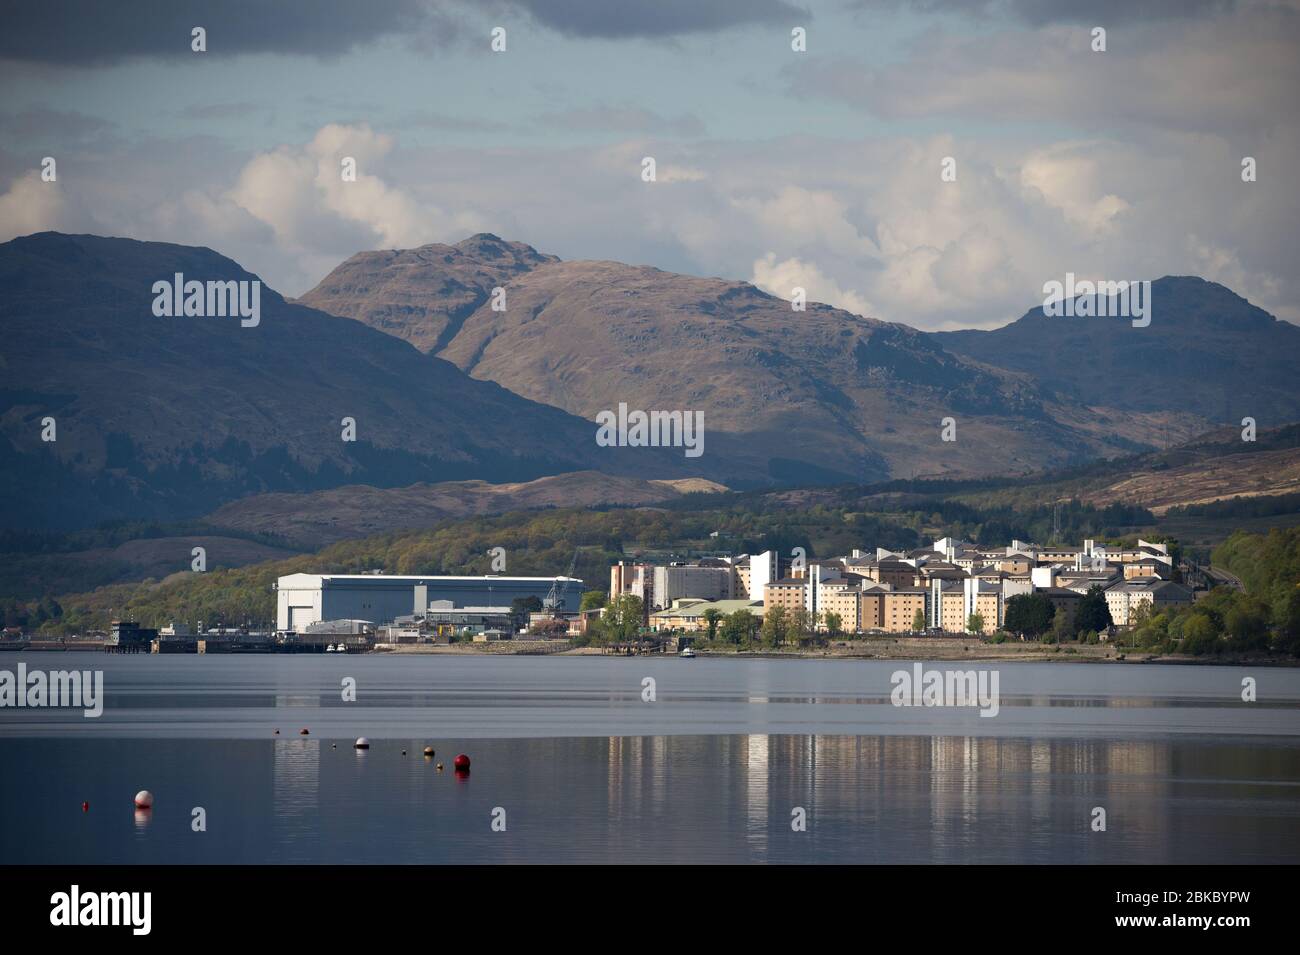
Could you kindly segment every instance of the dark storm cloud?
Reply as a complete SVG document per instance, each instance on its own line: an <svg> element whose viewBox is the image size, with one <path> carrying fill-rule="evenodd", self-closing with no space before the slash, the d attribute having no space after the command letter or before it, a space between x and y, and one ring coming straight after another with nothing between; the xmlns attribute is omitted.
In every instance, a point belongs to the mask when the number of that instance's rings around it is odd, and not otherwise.
<svg viewBox="0 0 1300 955"><path fill-rule="evenodd" d="M1109 23L1158 20L1195 17L1227 11L1238 5L1234 0L852 0L850 6L864 10L896 11L902 9L935 14L963 14L975 16L1005 16L1036 27L1056 23L1088 23L1103 25Z"/></svg>
<svg viewBox="0 0 1300 955"><path fill-rule="evenodd" d="M805 24L812 19L807 11L782 0L510 0L510 5L527 10L537 22L567 35L598 38L659 37L715 31L750 24Z"/></svg>
<svg viewBox="0 0 1300 955"><path fill-rule="evenodd" d="M421 34L447 34L452 22L423 0L386 0L376 3L341 0L138 0L120 3L107 0L0 0L0 59L67 65L103 65L134 57L191 56L191 30L198 25L207 29L207 56L264 52L332 56L393 33L412 38Z"/></svg>

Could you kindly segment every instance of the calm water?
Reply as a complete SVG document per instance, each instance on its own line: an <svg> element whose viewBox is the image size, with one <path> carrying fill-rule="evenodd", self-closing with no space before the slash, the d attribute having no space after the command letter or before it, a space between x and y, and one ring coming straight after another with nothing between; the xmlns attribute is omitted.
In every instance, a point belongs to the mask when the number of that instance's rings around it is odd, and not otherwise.
<svg viewBox="0 0 1300 955"><path fill-rule="evenodd" d="M133 656L25 653L0 656L0 669L103 669L104 716L85 720L78 710L0 709L0 862L1023 862L1300 862L1300 670L1214 667L999 664L1001 707L996 718L980 718L976 709L895 707L889 703L890 673L909 664L846 661L378 656ZM135 814L130 797L144 787L157 797L151 814ZM1240 702L1242 677L1257 679L1259 703ZM1107 812L1107 832L1093 832L1088 824L1097 805ZM457 751L474 759L468 776L449 769ZM206 809L207 832L191 831L192 807ZM356 680L356 702L342 701L343 679ZM796 808L807 814L806 832L790 828ZM359 734L373 741L366 754L350 748ZM646 677L655 680L655 701L642 701ZM504 810L506 832L491 830L496 809ZM418 755L426 744L438 750L434 761Z"/></svg>

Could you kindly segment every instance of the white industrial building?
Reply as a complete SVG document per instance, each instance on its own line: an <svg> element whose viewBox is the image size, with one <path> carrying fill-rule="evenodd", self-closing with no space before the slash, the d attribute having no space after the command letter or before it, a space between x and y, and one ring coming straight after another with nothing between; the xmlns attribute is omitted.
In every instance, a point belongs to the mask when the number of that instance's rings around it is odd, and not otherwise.
<svg viewBox="0 0 1300 955"><path fill-rule="evenodd" d="M710 601L732 599L734 572L730 565L712 566L673 564L665 567L661 566L653 568L653 593L651 608L656 611L671 607L676 599L695 598Z"/></svg>
<svg viewBox="0 0 1300 955"><path fill-rule="evenodd" d="M555 609L573 612L578 608L584 585L580 579L567 577L448 576L402 576L375 574L299 574L280 577L277 583L277 631L304 633L310 624L337 619L364 620L378 625L389 624L401 616L429 614L432 605L442 611L461 607L509 609L515 598L535 597L545 603L554 590L557 599Z"/></svg>

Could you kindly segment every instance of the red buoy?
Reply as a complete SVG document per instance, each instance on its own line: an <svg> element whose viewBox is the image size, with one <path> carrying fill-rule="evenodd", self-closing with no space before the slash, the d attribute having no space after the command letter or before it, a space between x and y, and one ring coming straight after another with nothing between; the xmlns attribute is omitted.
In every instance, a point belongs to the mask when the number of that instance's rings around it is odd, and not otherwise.
<svg viewBox="0 0 1300 955"><path fill-rule="evenodd" d="M142 790L135 795L134 803L136 808L144 810L151 809L154 802L154 798L152 793L146 790Z"/></svg>
<svg viewBox="0 0 1300 955"><path fill-rule="evenodd" d="M470 758L464 754L458 754L453 761L453 768L458 771L467 771L470 767Z"/></svg>
<svg viewBox="0 0 1300 955"><path fill-rule="evenodd" d="M89 803L83 800L82 807L83 812L87 812L89 808Z"/></svg>

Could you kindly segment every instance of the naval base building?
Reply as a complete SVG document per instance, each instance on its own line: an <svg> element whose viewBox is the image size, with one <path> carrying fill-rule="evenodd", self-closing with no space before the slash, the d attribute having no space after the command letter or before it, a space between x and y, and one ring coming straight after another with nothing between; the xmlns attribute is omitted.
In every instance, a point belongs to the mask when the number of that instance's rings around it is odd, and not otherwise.
<svg viewBox="0 0 1300 955"><path fill-rule="evenodd" d="M534 597L545 603L554 590L557 610L573 612L578 608L584 585L581 579L566 577L448 576L403 576L372 574L299 574L280 577L277 583L277 631L304 633L311 624L335 620L361 620L383 626L400 618L468 607L509 609L516 598Z"/></svg>

